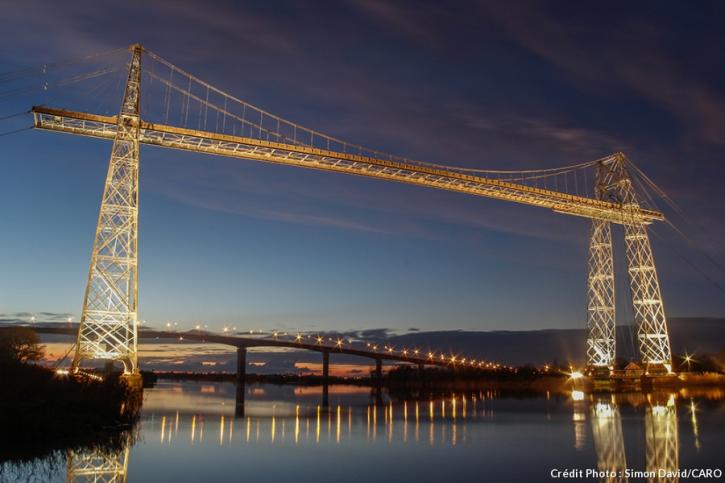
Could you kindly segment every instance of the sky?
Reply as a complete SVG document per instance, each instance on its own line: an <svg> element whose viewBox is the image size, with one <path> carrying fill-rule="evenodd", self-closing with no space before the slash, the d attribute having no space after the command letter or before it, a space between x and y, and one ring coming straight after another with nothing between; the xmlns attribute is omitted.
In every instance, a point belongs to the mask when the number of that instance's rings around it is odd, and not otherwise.
<svg viewBox="0 0 725 483"><path fill-rule="evenodd" d="M723 6L717 2L617 2L578 4L567 2L394 2L353 0L334 2L194 2L187 1L57 2L4 1L0 46L0 73L139 43L215 86L285 118L326 133L384 151L432 162L476 168L507 169L547 168L595 159L622 150L676 202L683 214L666 213L687 239L663 223L654 227L652 240L667 312L672 316L725 317L724 235L725 67L721 54ZM587 221L521 205L356 177L143 147L141 151L139 251L139 316L151 326L175 322L180 327L304 330L420 329L511 330L585 327ZM46 320L78 319L110 146L106 141L29 130L0 137L3 174L0 195L0 318L22 318L41 313ZM0 77L0 118L46 101L43 93L7 97ZM622 246L617 249L619 301L627 301ZM0 134L31 124L29 116L0 120ZM120 106L120 96L99 99L89 90L84 99L105 104L105 114ZM620 318L632 315L620 302Z"/></svg>

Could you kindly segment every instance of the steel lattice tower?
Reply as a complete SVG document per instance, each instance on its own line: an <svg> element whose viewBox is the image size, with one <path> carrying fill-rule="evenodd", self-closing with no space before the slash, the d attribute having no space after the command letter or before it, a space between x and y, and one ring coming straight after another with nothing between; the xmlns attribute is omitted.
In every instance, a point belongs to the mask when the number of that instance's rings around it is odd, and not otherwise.
<svg viewBox="0 0 725 483"><path fill-rule="evenodd" d="M620 153L602 162L598 166L596 190L600 199L607 199L621 204L628 273L633 303L640 357L648 371L671 371L671 352L662 297L646 224L634 216L641 208L626 165L626 158ZM593 220L590 245L588 295L588 321L587 360L589 367L593 369L610 366L613 361L615 344L615 312L614 283L610 227L607 221Z"/></svg>
<svg viewBox="0 0 725 483"><path fill-rule="evenodd" d="M82 359L122 360L126 373L138 373L137 348L138 190L141 62L142 46L135 45L130 48L132 55L124 96L117 124L92 252L79 329L76 351L71 368L76 372Z"/></svg>
<svg viewBox="0 0 725 483"><path fill-rule="evenodd" d="M595 370L612 370L615 357L615 327L616 317L615 294L611 225L609 221L594 219L591 226L589 250L587 292L587 358L588 366ZM599 165L597 169L596 184L596 194L599 199L604 199L606 195L606 188L604 184L604 179L603 165Z"/></svg>

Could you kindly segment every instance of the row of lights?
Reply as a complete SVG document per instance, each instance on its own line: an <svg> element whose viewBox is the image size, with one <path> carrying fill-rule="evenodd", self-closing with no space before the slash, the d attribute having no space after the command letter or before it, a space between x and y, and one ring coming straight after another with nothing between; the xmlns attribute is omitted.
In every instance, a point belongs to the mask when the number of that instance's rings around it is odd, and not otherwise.
<svg viewBox="0 0 725 483"><path fill-rule="evenodd" d="M504 367L508 369L513 369L508 366L501 366L501 364L464 358L459 358L454 355L447 356L442 353L438 356L433 352L427 352L427 360L432 361L439 359L442 363L447 361L452 364L458 363L462 365L468 364L471 367L475 367L497 369ZM320 335L314 336L297 333L294 340L300 344L304 339L311 339L321 346L326 340ZM416 357L420 356L420 350L416 348L411 350L404 348L399 353L404 357L412 356ZM345 340L340 338L334 339L329 336L328 341L333 343L338 348L342 348L345 343L352 344L352 340ZM236 332L238 327L233 327L223 326L222 333ZM385 353L392 355L395 353L394 347L386 345L383 348ZM176 330L178 323L174 322L167 322L165 325L167 329L172 329ZM275 331L271 334L276 340L281 336L286 336L287 332L282 332ZM377 352L379 348L378 344L366 343L368 349ZM195 324L195 330L207 329L208 325ZM31 321L35 322L35 316L31 316ZM71 322L73 317L68 317L67 321ZM255 330L250 330L249 333L253 334ZM183 340L183 336L179 336L179 340ZM259 334L264 333L260 329Z"/></svg>
<svg viewBox="0 0 725 483"><path fill-rule="evenodd" d="M35 323L37 321L37 317L34 315L32 315L29 320L31 323ZM68 316L66 319L67 324L68 323L70 323L73 321L73 317L72 316Z"/></svg>
<svg viewBox="0 0 725 483"><path fill-rule="evenodd" d="M447 356L442 353L438 356L433 352L427 352L427 360L433 361L439 359L443 362L447 361L452 364L468 365L471 367L475 367L495 369L499 369L503 367L509 369L514 369L509 366L503 366L498 363L479 361L474 359L460 358L454 355ZM302 343L304 339L311 339L319 345L322 345L325 341L324 337L320 336L303 335L298 332L295 337L295 342ZM411 350L404 348L399 353L404 357L420 357L421 353L420 349L415 348ZM334 339L329 336L328 341L334 343L336 347L342 348L345 343L352 344L351 339L346 341L340 338ZM396 352L394 346L384 345L382 350L386 353L392 355ZM379 345L372 343L365 343L368 349L377 352L379 349ZM277 331L272 334L276 338L280 335Z"/></svg>
<svg viewBox="0 0 725 483"><path fill-rule="evenodd" d="M78 371L78 373L90 379L98 381L103 381L103 377L99 376L99 375L84 371ZM62 368L58 368L55 370L55 374L60 377L65 377L70 376L71 373L70 370Z"/></svg>

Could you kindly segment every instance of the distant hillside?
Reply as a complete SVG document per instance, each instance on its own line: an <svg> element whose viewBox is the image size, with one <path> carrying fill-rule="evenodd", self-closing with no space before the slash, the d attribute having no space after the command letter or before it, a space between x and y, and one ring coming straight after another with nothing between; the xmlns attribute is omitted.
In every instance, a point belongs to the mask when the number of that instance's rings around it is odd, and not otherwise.
<svg viewBox="0 0 725 483"><path fill-rule="evenodd" d="M490 359L513 365L519 365L528 363L541 364L556 359L561 363L570 362L581 365L585 357L585 330L572 330L550 329L548 330L516 331L443 331L410 333L390 338L391 342L398 347L406 346L433 347ZM717 353L725 347L725 319L703 318L673 318L668 321L673 351L677 355L686 351L693 353ZM636 335L631 325L617 327L617 339L618 355L625 358L631 357L636 343Z"/></svg>

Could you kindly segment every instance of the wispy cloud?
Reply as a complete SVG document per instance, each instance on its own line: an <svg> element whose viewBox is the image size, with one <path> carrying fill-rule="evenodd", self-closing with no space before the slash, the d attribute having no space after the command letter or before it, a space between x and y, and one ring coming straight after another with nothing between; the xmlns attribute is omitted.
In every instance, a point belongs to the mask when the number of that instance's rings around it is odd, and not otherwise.
<svg viewBox="0 0 725 483"><path fill-rule="evenodd" d="M682 60L673 56L660 26L643 20L624 19L614 27L606 23L588 24L585 31L574 23L566 23L553 13L549 5L535 2L525 2L507 6L491 2L482 9L492 16L516 42L558 67L583 88L591 90L603 88L628 89L640 97L678 117L684 132L694 128L702 141L715 144L725 144L725 98L703 79L692 74Z"/></svg>
<svg viewBox="0 0 725 483"><path fill-rule="evenodd" d="M160 191L171 200L193 206L223 213L279 222L321 226L339 229L375 233L386 233L387 231L380 227L353 220L306 211L302 209L289 208L288 210L277 210L261 208L242 204L239 199L229 198L222 199L218 195L210 194L209 196L199 193L180 192L169 189L165 189Z"/></svg>

